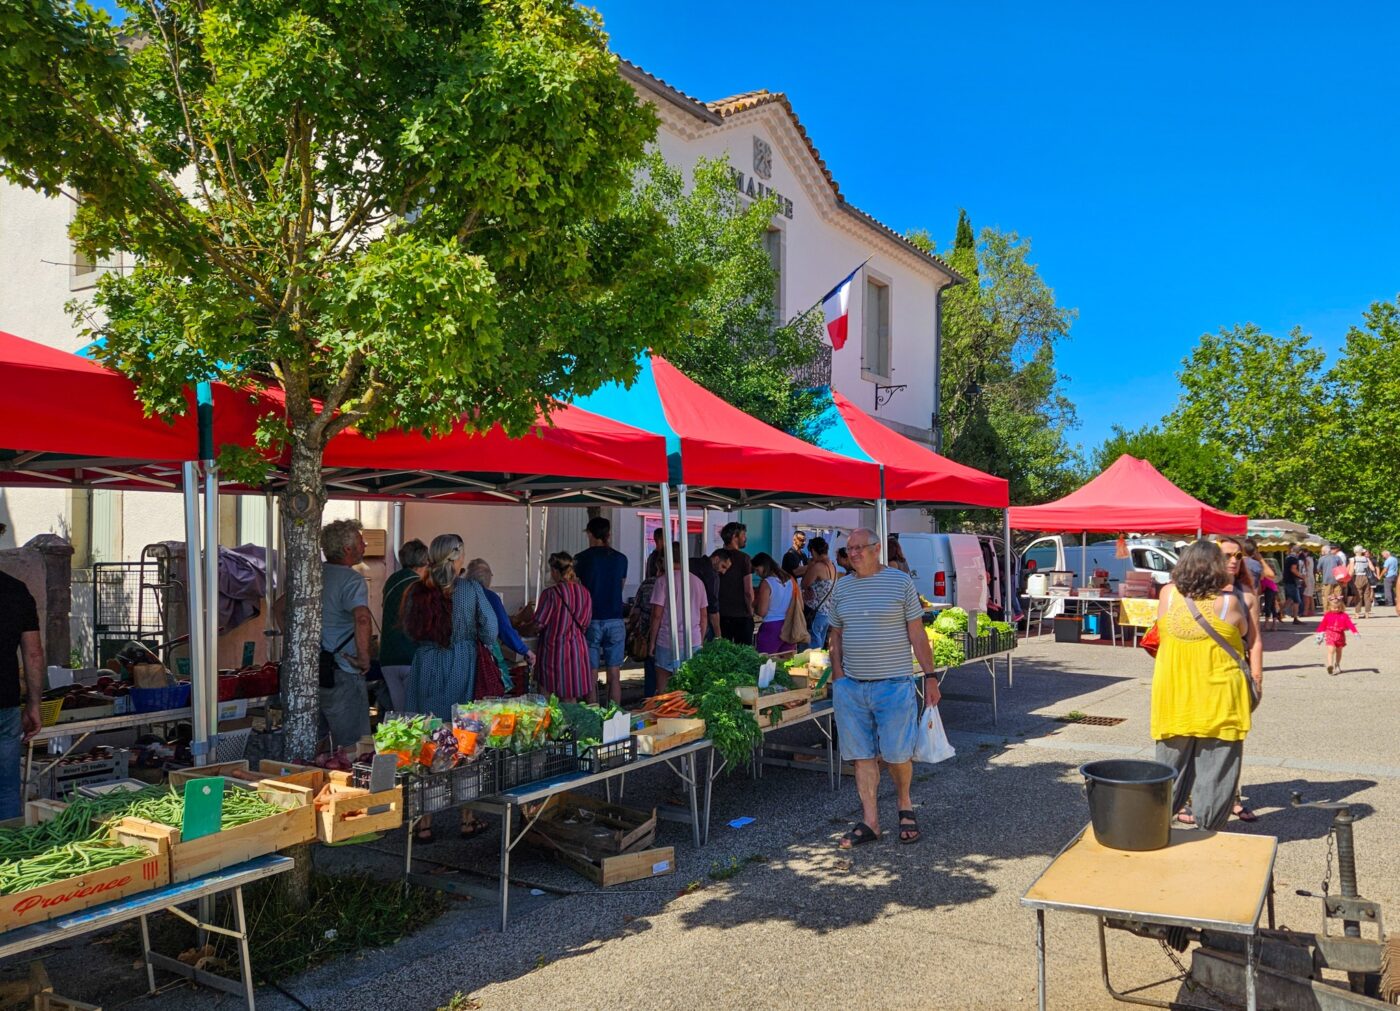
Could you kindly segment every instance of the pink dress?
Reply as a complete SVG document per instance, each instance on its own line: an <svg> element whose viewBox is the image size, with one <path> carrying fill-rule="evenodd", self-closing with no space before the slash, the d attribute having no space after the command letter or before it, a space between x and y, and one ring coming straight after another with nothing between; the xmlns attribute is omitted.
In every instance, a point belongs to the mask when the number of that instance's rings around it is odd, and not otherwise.
<svg viewBox="0 0 1400 1011"><path fill-rule="evenodd" d="M1318 626L1318 632L1322 634L1326 645L1339 647L1346 645L1346 632L1359 633L1352 620L1345 612L1335 611L1328 611L1323 616Z"/></svg>

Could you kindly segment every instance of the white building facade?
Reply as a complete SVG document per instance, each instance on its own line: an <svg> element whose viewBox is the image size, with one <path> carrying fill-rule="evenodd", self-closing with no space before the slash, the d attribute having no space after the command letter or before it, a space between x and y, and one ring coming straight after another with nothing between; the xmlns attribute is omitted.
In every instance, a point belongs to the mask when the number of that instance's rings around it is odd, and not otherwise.
<svg viewBox="0 0 1400 1011"><path fill-rule="evenodd" d="M775 297L779 317L787 320L812 307L849 272L864 263L852 292L848 344L818 365L812 379L828 383L895 431L930 446L936 424L940 293L961 280L950 268L847 202L784 95L759 90L708 103L690 97L625 61L620 71L659 118L659 153L688 176L700 159L728 158L736 187L747 196L774 192L780 202L766 244L779 276ZM0 330L71 351L83 342L64 305L90 291L101 271L122 268L121 261L91 265L75 255L67 236L69 205L0 182ZM136 560L146 544L183 536L179 498L158 493L0 489L0 521L9 525L0 546L15 546L40 533L61 533L75 543L75 568L97 561ZM513 607L522 601L527 566L533 571L544 551L584 547L584 510L561 508L534 517L536 558L526 560L527 520L517 508L409 503L397 515L383 502L331 504L327 519L356 514L368 526L429 540L439 532L459 532L473 555L487 557L496 570L495 586ZM741 517L750 527L750 551L783 548L793 528L845 530L874 520L870 510L824 512L745 511ZM637 582L657 512L613 509L614 543L632 559L630 583ZM261 497L225 501L221 537L224 543L264 542L265 508ZM715 532L730 516L691 514L692 548L715 546ZM929 518L914 509L892 512L892 530L928 530ZM372 564L371 579L382 580L384 563ZM81 603L75 599L75 631L81 631Z"/></svg>

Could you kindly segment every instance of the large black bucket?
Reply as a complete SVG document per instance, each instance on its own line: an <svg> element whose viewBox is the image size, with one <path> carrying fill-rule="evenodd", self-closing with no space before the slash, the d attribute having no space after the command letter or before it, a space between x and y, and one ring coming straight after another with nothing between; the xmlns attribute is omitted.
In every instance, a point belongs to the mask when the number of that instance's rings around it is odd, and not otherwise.
<svg viewBox="0 0 1400 1011"><path fill-rule="evenodd" d="M1170 766L1154 761L1121 759L1089 762L1081 767L1094 835L1100 844L1110 848L1135 851L1152 850L1167 847L1170 837L1171 802L1175 772Z"/></svg>

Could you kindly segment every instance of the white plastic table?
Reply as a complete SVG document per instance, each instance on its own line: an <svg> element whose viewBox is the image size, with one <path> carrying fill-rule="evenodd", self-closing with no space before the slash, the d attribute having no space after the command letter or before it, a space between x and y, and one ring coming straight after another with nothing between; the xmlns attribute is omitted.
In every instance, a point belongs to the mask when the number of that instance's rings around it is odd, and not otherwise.
<svg viewBox="0 0 1400 1011"><path fill-rule="evenodd" d="M206 986L244 998L249 1011L256 1009L242 889L246 885L290 870L295 862L290 858L271 854L182 883L170 885L86 909L76 913L0 934L0 959L28 952L51 944L119 925L132 919L139 919L149 992L156 993L155 968L169 971ZM151 950L147 916L164 911L172 913L199 929L231 937L238 942L242 980L236 981L198 969ZM237 928L232 930L206 922L181 910L179 906L232 890Z"/></svg>
<svg viewBox="0 0 1400 1011"><path fill-rule="evenodd" d="M1118 618L1119 604L1122 598L1118 596L1036 595L1028 595L1029 607L1028 621L1035 620L1038 634L1042 633L1044 620L1062 613L1069 613L1071 608L1080 615L1098 613L1108 619L1112 641L1116 646L1121 642ZM1063 607L1057 610L1055 602L1064 602Z"/></svg>
<svg viewBox="0 0 1400 1011"><path fill-rule="evenodd" d="M1278 839L1268 836L1172 829L1170 844L1164 849L1137 852L1111 849L1098 843L1091 828L1086 827L1057 855L1021 898L1022 905L1036 910L1038 1008L1043 1011L1047 1008L1045 911L1056 910L1092 915L1097 918L1103 983L1111 996L1121 1001L1167 1007L1161 1002L1125 997L1110 984L1104 928L1106 919L1120 919L1140 923L1208 929L1246 935L1246 999L1248 1011L1257 1011L1257 930L1271 887Z"/></svg>

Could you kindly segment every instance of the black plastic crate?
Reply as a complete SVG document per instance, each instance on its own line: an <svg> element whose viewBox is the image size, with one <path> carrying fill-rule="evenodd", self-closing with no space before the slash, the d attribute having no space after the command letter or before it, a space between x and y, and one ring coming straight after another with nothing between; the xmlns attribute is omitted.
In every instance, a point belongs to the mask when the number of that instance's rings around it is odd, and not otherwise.
<svg viewBox="0 0 1400 1011"><path fill-rule="evenodd" d="M555 741L523 753L495 752L498 775L498 792L504 792L536 782L579 771L583 768L575 746L572 742Z"/></svg>
<svg viewBox="0 0 1400 1011"><path fill-rule="evenodd" d="M637 753L637 744L635 736L630 735L623 740L609 744L592 745L586 748L575 745L579 758L580 767L583 771L595 774L618 767L635 760Z"/></svg>
<svg viewBox="0 0 1400 1011"><path fill-rule="evenodd" d="M970 633L965 636L965 655L968 660L978 659L1010 651L1016 647L1016 636L1014 630L1007 632L994 631L988 636L977 636Z"/></svg>
<svg viewBox="0 0 1400 1011"><path fill-rule="evenodd" d="M412 766L399 770L396 776L396 784L403 789L404 817L409 820L455 807L481 797L497 792L496 765L493 754L487 752L476 761L440 772L430 772L420 766ZM356 764L353 769L352 781L356 787L368 788L372 766L365 764Z"/></svg>
<svg viewBox="0 0 1400 1011"><path fill-rule="evenodd" d="M496 754L488 751L482 753L477 760L459 766L452 771L452 796L455 804L462 804L499 792L498 774L499 768Z"/></svg>

